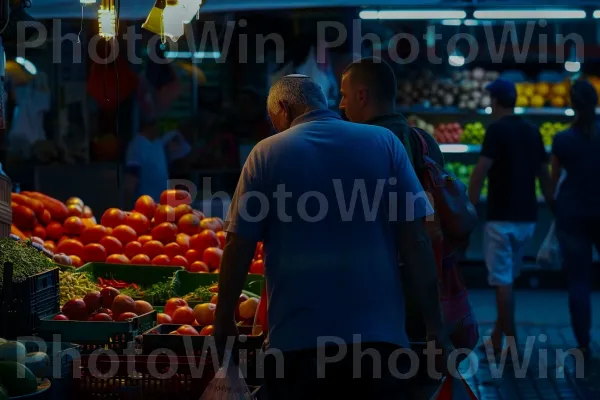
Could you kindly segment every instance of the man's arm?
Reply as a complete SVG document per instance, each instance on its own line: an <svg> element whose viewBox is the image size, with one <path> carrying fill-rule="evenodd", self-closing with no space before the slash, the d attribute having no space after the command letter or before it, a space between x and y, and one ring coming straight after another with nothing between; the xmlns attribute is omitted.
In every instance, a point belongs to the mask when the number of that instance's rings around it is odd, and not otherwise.
<svg viewBox="0 0 600 400"><path fill-rule="evenodd" d="M445 330L441 311L436 261L429 236L424 225L424 217L410 222L399 223L399 248L404 264L404 277L408 286L413 288L414 295L425 320L429 340L437 340L443 347L450 346L449 336Z"/></svg>
<svg viewBox="0 0 600 400"><path fill-rule="evenodd" d="M235 323L235 311L248 274L249 268L255 253L257 241L245 238L237 234L228 232L225 247L220 267L219 286L219 303L215 315L215 324L218 326L227 326Z"/></svg>
<svg viewBox="0 0 600 400"><path fill-rule="evenodd" d="M484 183L489 171L493 164L493 159L489 158L485 156L480 156L471 176L469 185L468 192L469 199L473 205L476 205L480 199L481 193Z"/></svg>

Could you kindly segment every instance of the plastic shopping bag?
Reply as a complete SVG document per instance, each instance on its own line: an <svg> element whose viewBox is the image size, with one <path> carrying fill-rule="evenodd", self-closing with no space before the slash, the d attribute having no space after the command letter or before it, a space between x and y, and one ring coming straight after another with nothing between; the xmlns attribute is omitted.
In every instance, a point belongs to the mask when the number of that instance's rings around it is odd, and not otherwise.
<svg viewBox="0 0 600 400"><path fill-rule="evenodd" d="M456 377L448 376L443 381L439 389L430 400L477 400L477 398L465 380L461 377Z"/></svg>
<svg viewBox="0 0 600 400"><path fill-rule="evenodd" d="M253 399L251 392L244 379L238 366L229 361L232 359L230 354L226 354L224 358L223 366L218 370L215 376L201 396L200 400L249 400Z"/></svg>
<svg viewBox="0 0 600 400"><path fill-rule="evenodd" d="M559 270L562 266L562 262L559 244L555 232L555 223L553 222L547 235L538 252L537 259L537 263L541 268L551 270Z"/></svg>

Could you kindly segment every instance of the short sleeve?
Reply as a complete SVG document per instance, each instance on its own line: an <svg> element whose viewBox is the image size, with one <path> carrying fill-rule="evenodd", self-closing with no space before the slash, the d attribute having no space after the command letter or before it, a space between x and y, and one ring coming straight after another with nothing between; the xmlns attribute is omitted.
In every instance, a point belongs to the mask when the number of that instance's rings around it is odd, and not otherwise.
<svg viewBox="0 0 600 400"><path fill-rule="evenodd" d="M395 168L395 172L397 179L397 185L395 190L397 190L398 218L398 222L409 222L426 217L434 213L432 206L426 193L418 178L406 151L399 139L392 134L393 161Z"/></svg>
<svg viewBox="0 0 600 400"><path fill-rule="evenodd" d="M480 155L487 158L494 160L497 158L499 149L499 144L498 140L499 136L498 127L496 124L491 124L486 131L482 145Z"/></svg>
<svg viewBox="0 0 600 400"><path fill-rule="evenodd" d="M264 237L264 231L269 211L269 199L265 190L266 184L264 180L264 170L261 150L255 147L248 157L245 163L232 200L229 209L225 224L225 231L238 234L243 237L252 240L261 241Z"/></svg>

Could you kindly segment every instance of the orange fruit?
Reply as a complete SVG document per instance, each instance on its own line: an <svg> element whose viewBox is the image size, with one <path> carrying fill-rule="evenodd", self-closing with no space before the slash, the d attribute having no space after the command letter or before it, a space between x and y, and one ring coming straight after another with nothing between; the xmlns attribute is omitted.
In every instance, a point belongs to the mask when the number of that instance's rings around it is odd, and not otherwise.
<svg viewBox="0 0 600 400"><path fill-rule="evenodd" d="M129 264L130 260L124 255L120 254L112 254L106 258L106 263L117 264Z"/></svg>
<svg viewBox="0 0 600 400"><path fill-rule="evenodd" d="M157 207L154 217L154 225L158 225L164 222L175 222L175 213L174 208L168 205L161 205Z"/></svg>
<svg viewBox="0 0 600 400"><path fill-rule="evenodd" d="M124 247L123 252L127 257L131 259L142 252L142 244L137 241L133 241L131 242L130 242Z"/></svg>
<svg viewBox="0 0 600 400"><path fill-rule="evenodd" d="M122 210L115 208L110 208L104 212L101 218L101 223L103 226L113 228L123 224L126 218L126 214Z"/></svg>
<svg viewBox="0 0 600 400"><path fill-rule="evenodd" d="M216 233L216 234L219 241L219 247L223 250L225 246L227 233L224 231L220 231Z"/></svg>
<svg viewBox="0 0 600 400"><path fill-rule="evenodd" d="M84 265L83 261L79 256L73 255L69 255L69 256L71 259L72 263L71 265L76 268L78 268Z"/></svg>
<svg viewBox="0 0 600 400"><path fill-rule="evenodd" d="M138 265L151 265L151 260L147 255L143 254L138 254L136 255L130 259L131 264Z"/></svg>
<svg viewBox="0 0 600 400"><path fill-rule="evenodd" d="M91 243L84 246L84 255L83 259L87 262L104 262L107 257L107 253L105 249L102 245L95 243Z"/></svg>
<svg viewBox="0 0 600 400"><path fill-rule="evenodd" d="M175 221L179 221L181 217L182 217L187 214L193 213L193 210L190 205L186 204L180 204L174 208L175 214Z"/></svg>
<svg viewBox="0 0 600 400"><path fill-rule="evenodd" d="M177 308L182 307L187 307L188 303L184 300L180 298L172 298L167 301L167 302L164 308L164 313L168 315L172 318L174 313Z"/></svg>
<svg viewBox="0 0 600 400"><path fill-rule="evenodd" d="M91 218L93 217L93 213L90 207L88 206L84 206L83 209L83 215L81 215L85 218Z"/></svg>
<svg viewBox="0 0 600 400"><path fill-rule="evenodd" d="M176 330L177 334L184 336L199 336L199 334L197 330L192 326L188 325L182 325Z"/></svg>
<svg viewBox="0 0 600 400"><path fill-rule="evenodd" d="M152 236L150 235L142 235L136 240L142 244L142 245L151 240L152 240Z"/></svg>
<svg viewBox="0 0 600 400"><path fill-rule="evenodd" d="M153 240L157 240L163 243L163 244L167 244L175 241L177 233L177 226L174 224L169 222L165 222L155 226L152 230L152 236Z"/></svg>
<svg viewBox="0 0 600 400"><path fill-rule="evenodd" d="M131 297L124 295L117 295L114 299L111 308L112 313L113 311L113 319L116 320L118 319L120 315L128 312L135 313L136 309L136 303Z"/></svg>
<svg viewBox="0 0 600 400"><path fill-rule="evenodd" d="M107 228L101 225L95 225L84 229L80 236L80 240L85 244L94 243L99 243L101 239L107 235Z"/></svg>
<svg viewBox="0 0 600 400"><path fill-rule="evenodd" d="M112 236L106 236L101 239L100 238L99 244L101 244L106 249L107 255L119 254L123 251L123 247L121 242L116 238Z"/></svg>
<svg viewBox="0 0 600 400"><path fill-rule="evenodd" d="M44 225L49 225L52 221L52 217L49 211L45 209L40 218L40 222Z"/></svg>
<svg viewBox="0 0 600 400"><path fill-rule="evenodd" d="M82 221L80 217L72 216L68 218L64 222L63 226L64 228L64 232L69 235L79 236L82 232L84 230L84 226Z"/></svg>
<svg viewBox="0 0 600 400"><path fill-rule="evenodd" d="M46 231L44 227L39 225L33 229L32 234L33 236L38 237L43 240L44 239L46 238Z"/></svg>
<svg viewBox="0 0 600 400"><path fill-rule="evenodd" d="M145 254L151 258L149 259L153 259L158 256L164 254L164 245L160 242L155 240L151 240L143 244L142 249L142 254Z"/></svg>
<svg viewBox="0 0 600 400"><path fill-rule="evenodd" d="M83 259L84 259L84 247L82 243L77 240L73 239L69 239L67 238L58 244L56 251L58 253L62 253L71 255L75 255Z"/></svg>
<svg viewBox="0 0 600 400"><path fill-rule="evenodd" d="M138 237L135 230L131 227L127 225L119 225L113 229L112 235L120 241L124 245L132 241L136 241Z"/></svg>
<svg viewBox="0 0 600 400"><path fill-rule="evenodd" d="M223 230L223 221L218 218L206 218L202 220L201 221L201 229L204 230L211 230L215 232L217 232Z"/></svg>
<svg viewBox="0 0 600 400"><path fill-rule="evenodd" d="M153 311L153 307L148 302L140 300L136 301L135 302L136 307L134 312L138 315L143 315Z"/></svg>
<svg viewBox="0 0 600 400"><path fill-rule="evenodd" d="M190 205L192 203L192 199L190 194L188 191L176 189L169 189L162 192L160 198L160 205L169 205L175 207L182 204L186 204Z"/></svg>
<svg viewBox="0 0 600 400"><path fill-rule="evenodd" d="M181 217L178 221L178 225L179 231L185 233L189 235L194 235L200 233L201 229L200 226L201 222L198 216L192 213L190 213Z"/></svg>
<svg viewBox="0 0 600 400"><path fill-rule="evenodd" d="M47 240L44 243L44 248L45 248L50 251L54 253L56 248L56 244L53 241Z"/></svg>
<svg viewBox="0 0 600 400"><path fill-rule="evenodd" d="M58 240L62 237L64 232L63 228L61 224L57 222L51 222L47 225L46 230L46 235L48 239L54 240Z"/></svg>
<svg viewBox="0 0 600 400"><path fill-rule="evenodd" d="M218 269L220 265L223 253L223 250L217 247L212 247L205 250L203 254L203 262L207 264L210 269L213 270Z"/></svg>
<svg viewBox="0 0 600 400"><path fill-rule="evenodd" d="M65 203L67 206L72 204L76 204L81 206L82 208L84 205L84 203L82 199L77 197L69 197Z"/></svg>
<svg viewBox="0 0 600 400"><path fill-rule="evenodd" d="M77 204L71 204L67 206L69 216L72 216L83 217L83 207Z"/></svg>
<svg viewBox="0 0 600 400"><path fill-rule="evenodd" d="M197 261L202 261L202 252L201 254L198 250L192 249L191 249L186 252L185 256L189 263L192 264Z"/></svg>
<svg viewBox="0 0 600 400"><path fill-rule="evenodd" d="M174 324L184 324L189 325L193 324L195 319L194 312L189 306L178 307L173 313L172 318Z"/></svg>
<svg viewBox="0 0 600 400"><path fill-rule="evenodd" d="M200 233L191 237L190 240L190 248L197 250L201 253L203 253L205 249L212 247L219 247L220 243L218 237L217 239L216 233L211 230L205 230Z"/></svg>
<svg viewBox="0 0 600 400"><path fill-rule="evenodd" d="M188 267L188 262L186 258L180 255L177 255L172 258L171 259L171 265L173 266L180 267L184 267L186 270Z"/></svg>
<svg viewBox="0 0 600 400"><path fill-rule="evenodd" d="M159 255L153 258L152 261L152 265L158 265L167 266L171 265L171 260L168 256L163 254L164 255Z"/></svg>
<svg viewBox="0 0 600 400"><path fill-rule="evenodd" d="M202 261L195 261L187 268L186 268L188 272L199 273L206 273L210 272L210 270L207 264Z"/></svg>
<svg viewBox="0 0 600 400"><path fill-rule="evenodd" d="M168 244L164 247L164 253L171 258L176 257L174 256L182 255L183 253L181 248L177 243L173 242Z"/></svg>
<svg viewBox="0 0 600 400"><path fill-rule="evenodd" d="M136 202L133 210L145 216L149 219L153 218L157 207L156 203L152 197L148 195L144 195L139 197Z"/></svg>
<svg viewBox="0 0 600 400"><path fill-rule="evenodd" d="M157 324L171 324L172 322L172 320L170 316L164 313L158 313L157 316Z"/></svg>
<svg viewBox="0 0 600 400"><path fill-rule="evenodd" d="M210 303L202 303L204 304L199 304L195 307L193 311L195 319L200 326L204 326L213 324L215 320L214 314L216 309L216 304ZM179 309L175 312L179 311Z"/></svg>
<svg viewBox="0 0 600 400"><path fill-rule="evenodd" d="M188 235L184 233L181 233L177 234L175 242L180 246L183 252L185 252L190 249L189 248L189 239L190 239L189 235Z"/></svg>
<svg viewBox="0 0 600 400"><path fill-rule="evenodd" d="M150 220L144 215L137 212L133 212L126 216L125 225L129 226L134 229L137 235L142 235L146 233L150 228Z"/></svg>
<svg viewBox="0 0 600 400"><path fill-rule="evenodd" d="M202 329L199 334L199 335L204 336L209 336L213 335L214 331L214 325L209 325L202 328Z"/></svg>

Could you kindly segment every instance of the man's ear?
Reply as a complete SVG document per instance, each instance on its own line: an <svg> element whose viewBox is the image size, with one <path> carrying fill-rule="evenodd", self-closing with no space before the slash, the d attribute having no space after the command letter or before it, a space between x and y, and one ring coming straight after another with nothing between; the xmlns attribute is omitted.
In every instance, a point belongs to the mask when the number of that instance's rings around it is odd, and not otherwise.
<svg viewBox="0 0 600 400"><path fill-rule="evenodd" d="M282 110L287 114L291 113L290 112L289 108L289 104L288 102L284 100L280 100L279 102L279 106L281 110Z"/></svg>
<svg viewBox="0 0 600 400"><path fill-rule="evenodd" d="M368 103L369 97L369 92L366 88L362 88L357 91L358 95L358 99L360 103L364 105Z"/></svg>

